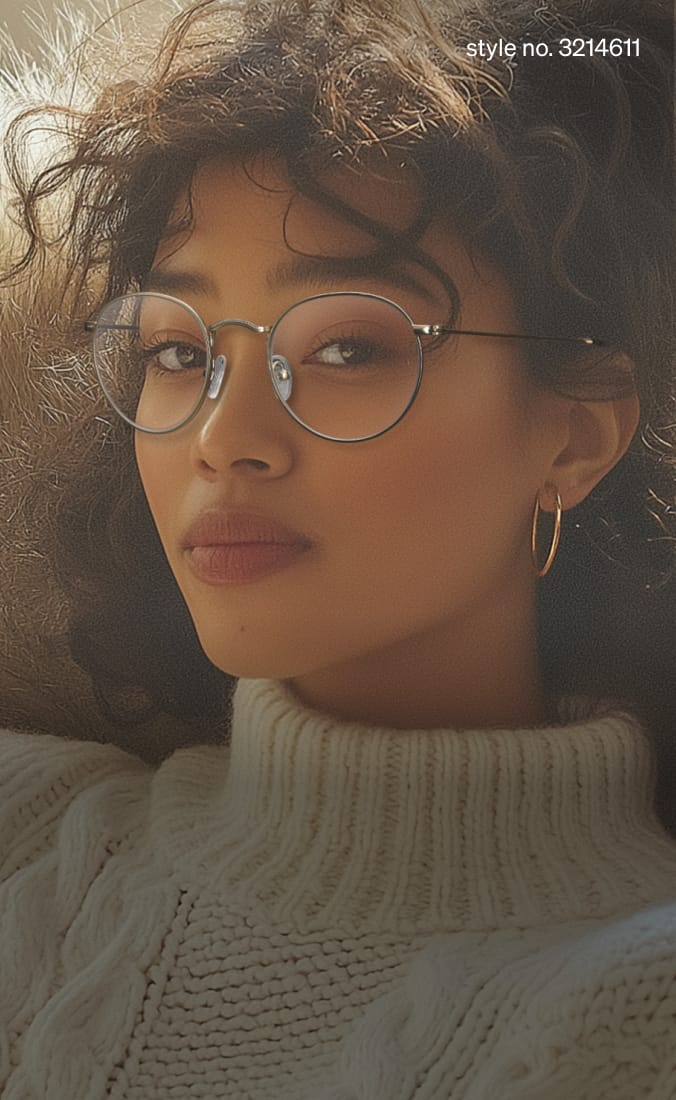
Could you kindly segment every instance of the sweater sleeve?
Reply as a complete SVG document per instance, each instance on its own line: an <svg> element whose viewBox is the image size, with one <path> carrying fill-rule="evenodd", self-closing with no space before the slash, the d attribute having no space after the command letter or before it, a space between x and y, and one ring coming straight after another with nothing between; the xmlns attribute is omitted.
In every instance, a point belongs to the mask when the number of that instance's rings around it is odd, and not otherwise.
<svg viewBox="0 0 676 1100"><path fill-rule="evenodd" d="M67 960L67 935L93 883L114 852L118 851L138 829L148 766L114 746L59 738L54 736L0 731L0 1093L19 1057L23 1035L47 1002L60 989Z"/></svg>
<svg viewBox="0 0 676 1100"><path fill-rule="evenodd" d="M375 1003L343 1044L331 1082L312 1100L366 1100L375 1096L398 1100L422 1096L430 1100L544 1100L673 1100L676 1095L676 904L668 904L562 936L558 929L558 942L534 950L532 938L513 934L483 939L472 936L439 938L416 957L403 984Z"/></svg>

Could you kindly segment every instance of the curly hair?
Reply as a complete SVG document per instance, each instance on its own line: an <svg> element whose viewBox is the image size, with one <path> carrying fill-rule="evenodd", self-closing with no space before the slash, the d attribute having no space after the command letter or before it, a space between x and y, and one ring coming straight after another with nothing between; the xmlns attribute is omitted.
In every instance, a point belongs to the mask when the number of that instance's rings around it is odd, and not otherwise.
<svg viewBox="0 0 676 1100"><path fill-rule="evenodd" d="M252 164L261 152L283 157L296 190L371 233L381 254L403 253L444 282L452 317L459 307L455 287L417 244L429 223L443 221L508 278L524 331L597 336L609 346L603 351L526 350L527 365L535 383L581 400L606 400L637 392L641 422L628 452L583 503L567 513L556 565L538 587L539 645L546 690L618 697L645 718L660 752L659 812L676 827L676 808L671 808L676 640L673 321L671 97L673 21L660 0L566 0L542 6L502 0L285 0L199 0L181 8L134 76L105 85L88 108L47 105L22 112L10 128L5 151L25 235L25 250L5 278L35 278L50 249L66 250L70 309L80 322L107 299L143 285L160 237L189 227L191 214L172 222L178 196L188 191L197 165L219 154ZM82 460L59 505L54 552L59 579L71 602L70 644L73 657L93 677L100 706L118 722L137 722L156 711L192 718L227 715L235 680L213 667L204 654L162 549L136 470L129 428L97 399L63 437ZM422 196L416 223L399 232L352 209L326 186L327 170L339 163L361 173L404 163L416 172ZM590 49L575 57L558 55L557 45L563 36L589 41L639 39L640 55L618 59ZM42 116L64 144L53 163L31 173L26 149ZM474 56L477 41L548 43L549 56L522 49L514 58ZM55 197L60 201L58 230L44 212Z"/></svg>

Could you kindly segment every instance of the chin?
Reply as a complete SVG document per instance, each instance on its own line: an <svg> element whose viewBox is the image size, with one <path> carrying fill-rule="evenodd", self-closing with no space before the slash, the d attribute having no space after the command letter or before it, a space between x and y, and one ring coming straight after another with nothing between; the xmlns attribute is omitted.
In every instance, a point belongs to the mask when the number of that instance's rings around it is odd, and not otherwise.
<svg viewBox="0 0 676 1100"><path fill-rule="evenodd" d="M229 676L245 679L258 679L285 680L300 676L309 671L307 667L299 664L298 660L291 660L287 657L270 654L233 655L232 652L226 653L220 648L207 646L200 639L204 652L214 666Z"/></svg>

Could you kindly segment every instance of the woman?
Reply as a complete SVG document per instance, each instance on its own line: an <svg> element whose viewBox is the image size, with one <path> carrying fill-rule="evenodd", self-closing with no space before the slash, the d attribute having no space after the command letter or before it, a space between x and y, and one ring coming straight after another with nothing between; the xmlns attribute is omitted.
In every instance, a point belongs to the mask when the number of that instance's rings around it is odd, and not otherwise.
<svg viewBox="0 0 676 1100"><path fill-rule="evenodd" d="M60 518L60 576L75 606L70 643L108 715L134 716L127 696L142 689L148 710L224 720L220 743L183 746L154 764L116 747L6 732L3 741L3 1095L10 1097L482 1098L671 1097L676 1089L676 845L669 829L669 734L673 734L673 496L667 433L673 400L668 249L668 20L661 5L546 10L349 3L193 4L181 13L144 76L103 88L95 107L63 116L70 147L34 180L21 173L21 119L12 131L13 173L29 238L11 279L36 270L51 246L44 201L58 198L75 312L86 330L102 402L89 422L91 461ZM593 49L579 59L556 52L571 37L641 44L623 65ZM549 42L550 56L484 57L476 43Z"/></svg>

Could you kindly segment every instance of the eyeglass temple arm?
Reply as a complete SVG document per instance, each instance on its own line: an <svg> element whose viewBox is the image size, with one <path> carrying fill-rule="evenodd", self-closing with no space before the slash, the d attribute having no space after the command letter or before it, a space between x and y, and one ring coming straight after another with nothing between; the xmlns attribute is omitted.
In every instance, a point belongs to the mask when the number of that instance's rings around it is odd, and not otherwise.
<svg viewBox="0 0 676 1100"><path fill-rule="evenodd" d="M554 342L560 342L581 343L586 345L605 346L604 342L596 338L584 337L556 337L540 335L493 332L474 330L462 330L450 328L439 325L416 325L412 326L418 335L426 335L435 336L445 334L472 335L516 339L538 340Z"/></svg>
<svg viewBox="0 0 676 1100"><path fill-rule="evenodd" d="M99 325L99 323L95 321L86 321L84 324L84 331L90 333L95 331L99 327L109 329L131 331L138 331L138 325L112 324Z"/></svg>

